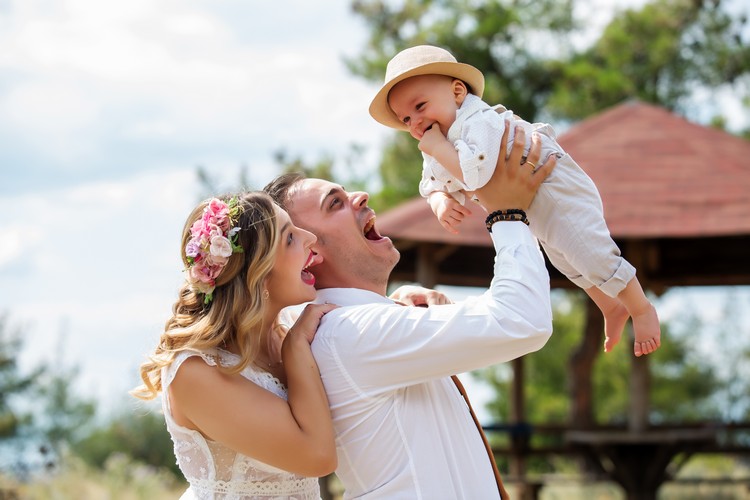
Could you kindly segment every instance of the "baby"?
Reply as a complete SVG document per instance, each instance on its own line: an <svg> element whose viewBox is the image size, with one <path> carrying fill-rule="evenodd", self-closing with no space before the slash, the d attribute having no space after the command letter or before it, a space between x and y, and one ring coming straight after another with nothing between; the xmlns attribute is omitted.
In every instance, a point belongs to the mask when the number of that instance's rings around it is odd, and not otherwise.
<svg viewBox="0 0 750 500"><path fill-rule="evenodd" d="M557 142L552 128L546 124L531 124L516 117L502 106L491 107L480 99L484 89L484 75L472 66L458 62L450 53L441 48L423 45L410 48L399 53L388 63L384 84L371 103L369 112L377 121L389 127L409 132L417 140L424 159L420 194L427 198L433 211L445 229L453 233L469 211L464 205L465 195L483 186L491 177L499 154L507 154L513 144L509 139L507 151L499 152L499 142L507 125L512 139L515 127L522 127L531 140L541 141L543 159L554 153L559 157L556 167L540 189L529 209L530 226L553 265L587 293L605 316L605 352L609 352L619 340L628 317L632 318L635 340L633 353L637 356L653 353L660 345L660 327L656 310L645 295L637 279L635 268L621 257L620 251L610 236L604 217L601 199L594 183ZM527 161L531 168L538 167Z"/></svg>

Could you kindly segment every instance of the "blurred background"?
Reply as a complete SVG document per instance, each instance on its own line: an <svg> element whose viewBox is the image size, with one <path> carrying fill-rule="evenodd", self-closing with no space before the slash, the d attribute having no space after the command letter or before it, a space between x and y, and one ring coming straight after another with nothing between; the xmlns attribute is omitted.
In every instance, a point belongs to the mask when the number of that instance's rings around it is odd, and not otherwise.
<svg viewBox="0 0 750 500"><path fill-rule="evenodd" d="M379 0L263 3L226 0L100 2L92 0L0 0L0 401L0 498L177 498L184 488L158 406L139 403L126 392L138 383L137 368L157 340L182 280L179 245L183 221L198 199L232 190L261 187L281 171L299 170L372 193L371 204L382 213L416 196L421 163L414 140L378 125L366 111L381 82L387 60L404 47L420 43L440 45L486 72L486 101L503 104L529 121L548 121L561 133L587 118L631 99L653 104L693 122L750 141L750 7L745 1L639 0L549 0L523 1ZM652 297L663 322L665 346L653 356L652 422L740 422L750 420L750 290L747 286L671 287ZM564 371L582 329L586 301L576 291L554 291L556 330L555 343L529 357L526 411L531 423L567 425L572 409ZM629 348L622 347L595 362L595 421L615 425L627 421ZM576 461L563 457L532 460L525 473L559 477L568 489L541 488L541 498L626 497L622 487L604 480L586 493ZM750 474L743 456L714 454L687 460L682 468L699 477L740 478L736 481L709 481L708 496L742 499ZM509 422L510 367L496 367L467 378L483 424ZM457 300L476 290L440 287Z"/></svg>

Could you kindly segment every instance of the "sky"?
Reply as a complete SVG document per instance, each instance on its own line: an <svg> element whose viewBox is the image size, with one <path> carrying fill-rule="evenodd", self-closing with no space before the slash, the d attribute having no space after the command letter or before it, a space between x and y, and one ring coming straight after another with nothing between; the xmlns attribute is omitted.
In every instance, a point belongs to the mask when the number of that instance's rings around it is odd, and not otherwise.
<svg viewBox="0 0 750 500"><path fill-rule="evenodd" d="M318 2L295 0L277 3L236 0L131 0L123 3L94 0L0 0L0 271L0 309L24 336L23 368L42 362L63 368L80 367L77 385L82 394L112 409L133 404L126 391L137 383L137 367L157 341L182 281L179 246L182 223L203 192L194 171L200 165L226 189L235 187L241 167L246 167L251 185L261 187L278 173L273 154L281 148L312 161L326 154L341 157L353 142L365 146L363 169L373 170L378 149L390 132L369 118L367 107L379 85L351 75L342 60L361 51L367 38L364 24L349 13L349 0ZM598 0L598 20L614 6L644 2Z"/></svg>

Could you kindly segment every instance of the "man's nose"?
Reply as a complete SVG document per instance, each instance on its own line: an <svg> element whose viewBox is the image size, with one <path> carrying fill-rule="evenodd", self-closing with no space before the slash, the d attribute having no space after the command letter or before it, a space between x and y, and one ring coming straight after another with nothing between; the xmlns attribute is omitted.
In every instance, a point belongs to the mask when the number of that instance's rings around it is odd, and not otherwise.
<svg viewBox="0 0 750 500"><path fill-rule="evenodd" d="M366 207L369 199L368 193L364 192L351 192L350 195L351 202L353 206L357 208Z"/></svg>

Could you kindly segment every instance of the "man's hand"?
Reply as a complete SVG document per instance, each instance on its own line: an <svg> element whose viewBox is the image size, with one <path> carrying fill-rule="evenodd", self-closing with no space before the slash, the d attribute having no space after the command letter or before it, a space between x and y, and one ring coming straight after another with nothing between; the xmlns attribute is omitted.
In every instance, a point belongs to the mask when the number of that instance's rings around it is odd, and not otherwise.
<svg viewBox="0 0 750 500"><path fill-rule="evenodd" d="M408 285L404 285L393 292L389 297L393 300L403 305L407 305L423 307L427 307L431 305L439 305L453 303L444 293L418 286Z"/></svg>
<svg viewBox="0 0 750 500"><path fill-rule="evenodd" d="M458 234L457 228L465 217L472 212L453 198L450 194L439 191L435 191L430 194L428 200L431 208L441 225L449 232L454 234Z"/></svg>
<svg viewBox="0 0 750 500"><path fill-rule="evenodd" d="M532 137L531 147L526 161L522 159L525 140L525 133L522 127L515 127L514 140L510 155L506 159L502 153L506 150L510 124L506 121L496 168L489 182L481 188L475 191L475 195L488 212L510 209L528 209L539 187L555 166L557 159L553 154L540 165L541 144L535 133Z"/></svg>

